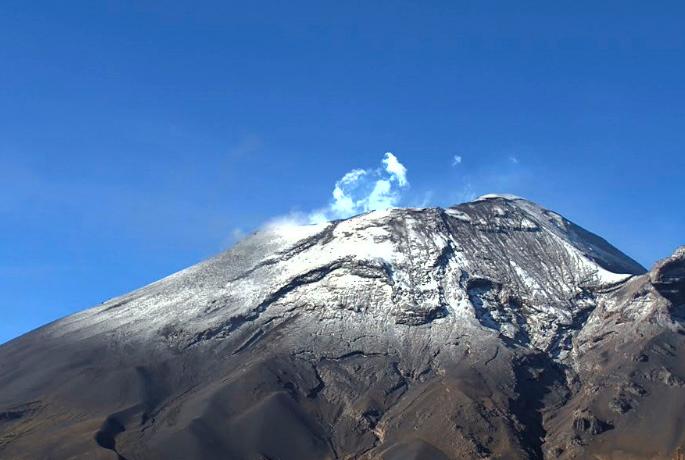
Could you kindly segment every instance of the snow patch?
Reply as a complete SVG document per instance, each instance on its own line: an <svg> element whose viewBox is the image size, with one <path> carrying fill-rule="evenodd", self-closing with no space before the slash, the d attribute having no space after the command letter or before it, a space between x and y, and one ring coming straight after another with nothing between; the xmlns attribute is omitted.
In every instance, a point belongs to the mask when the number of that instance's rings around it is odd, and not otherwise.
<svg viewBox="0 0 685 460"><path fill-rule="evenodd" d="M471 222L471 218L467 213L451 208L447 208L449 209L445 209L445 213L450 216L464 222Z"/></svg>
<svg viewBox="0 0 685 460"><path fill-rule="evenodd" d="M511 194L487 194L480 196L473 201L482 201L501 198L501 199L512 200L525 200L525 199L519 196Z"/></svg>

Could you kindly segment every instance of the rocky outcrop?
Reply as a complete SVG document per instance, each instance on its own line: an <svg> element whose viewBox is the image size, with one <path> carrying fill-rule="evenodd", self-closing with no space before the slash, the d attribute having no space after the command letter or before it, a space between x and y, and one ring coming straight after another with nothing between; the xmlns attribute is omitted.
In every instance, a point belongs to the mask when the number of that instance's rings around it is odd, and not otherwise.
<svg viewBox="0 0 685 460"><path fill-rule="evenodd" d="M685 246L682 246L670 257L657 263L650 275L650 281L655 288L661 295L669 300L676 308L685 304Z"/></svg>

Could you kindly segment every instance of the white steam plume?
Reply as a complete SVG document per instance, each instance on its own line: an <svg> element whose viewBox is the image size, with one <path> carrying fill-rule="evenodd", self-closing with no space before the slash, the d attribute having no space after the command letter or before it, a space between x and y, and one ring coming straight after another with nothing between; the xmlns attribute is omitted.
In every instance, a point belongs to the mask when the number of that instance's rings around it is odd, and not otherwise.
<svg viewBox="0 0 685 460"><path fill-rule="evenodd" d="M308 217L309 222L314 223L330 220L344 218L365 212L393 207L399 204L403 190L409 186L406 168L392 152L386 152L382 161L382 167L374 169L354 169L345 174L335 184L332 194L333 199L327 207L310 213Z"/></svg>

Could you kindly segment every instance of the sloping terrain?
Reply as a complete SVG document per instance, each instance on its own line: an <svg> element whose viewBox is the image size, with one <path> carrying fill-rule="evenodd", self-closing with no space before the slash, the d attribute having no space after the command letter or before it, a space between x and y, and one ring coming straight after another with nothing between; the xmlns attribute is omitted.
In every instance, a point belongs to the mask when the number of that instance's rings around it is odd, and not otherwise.
<svg viewBox="0 0 685 460"><path fill-rule="evenodd" d="M134 292L43 327L0 347L0 458L110 459L407 459L676 458L685 447L685 324L685 250L680 250L649 272L603 240L556 214L521 198L492 195L451 208L395 209L319 225L273 227L250 236L225 253Z"/></svg>

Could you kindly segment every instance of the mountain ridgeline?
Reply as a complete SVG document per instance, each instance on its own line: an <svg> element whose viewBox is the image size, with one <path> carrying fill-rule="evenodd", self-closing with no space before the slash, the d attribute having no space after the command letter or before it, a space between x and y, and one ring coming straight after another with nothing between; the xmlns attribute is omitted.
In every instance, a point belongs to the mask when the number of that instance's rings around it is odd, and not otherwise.
<svg viewBox="0 0 685 460"><path fill-rule="evenodd" d="M511 196L489 195L454 207L376 211L340 221L304 226L278 225L261 230L220 255L133 292L45 326L0 346L0 459L385 459L685 459L685 247L648 271L601 238L527 200Z"/></svg>

